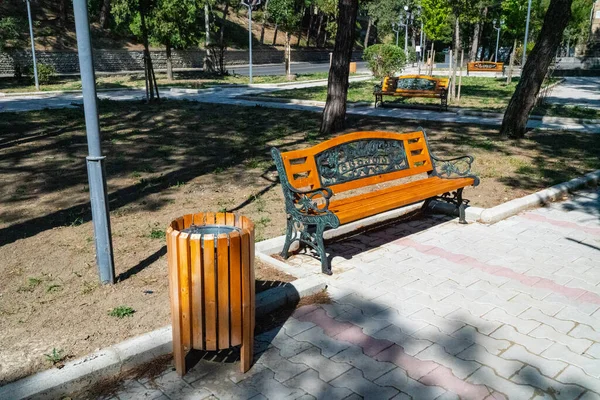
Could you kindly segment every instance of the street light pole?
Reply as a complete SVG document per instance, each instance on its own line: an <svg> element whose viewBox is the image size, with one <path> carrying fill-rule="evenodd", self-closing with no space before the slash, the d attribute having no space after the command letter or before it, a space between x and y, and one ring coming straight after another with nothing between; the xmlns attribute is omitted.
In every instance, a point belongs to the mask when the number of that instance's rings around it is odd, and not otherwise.
<svg viewBox="0 0 600 400"><path fill-rule="evenodd" d="M526 24L525 35L523 47L522 61L521 66L521 71L522 71L526 60L527 42L528 42L529 26L530 21L531 5L532 1L530 0L528 2L528 6Z"/></svg>
<svg viewBox="0 0 600 400"><path fill-rule="evenodd" d="M499 27L496 26L497 19L496 21L494 18L493 22L494 26L493 26L497 31L497 38L495 54L495 61L493 62L497 62L498 52L499 44L499 40L501 28L501 25L503 21L502 20Z"/></svg>
<svg viewBox="0 0 600 400"><path fill-rule="evenodd" d="M396 34L396 46L398 46L399 36L400 26L400 22L393 22L392 25L392 29Z"/></svg>
<svg viewBox="0 0 600 400"><path fill-rule="evenodd" d="M410 14L408 11L408 6L404 6L405 14L405 25L404 23L405 31L405 41L404 50L406 59L408 62L408 32L409 18Z"/></svg>
<svg viewBox="0 0 600 400"><path fill-rule="evenodd" d="M249 83L251 84L253 83L252 64L253 66L252 59L252 43L253 39L252 30L252 10L253 6L260 4L260 0L254 0L256 1L248 0L241 0L241 4L247 7L248 9L249 43Z"/></svg>
<svg viewBox="0 0 600 400"><path fill-rule="evenodd" d="M32 54L34 74L35 83L36 91L40 91L39 85L37 67L35 47L34 40L34 36L32 26L32 18L31 13L30 2L29 0L25 0L27 7L29 24L29 28L31 41Z"/></svg>
<svg viewBox="0 0 600 400"><path fill-rule="evenodd" d="M94 68L88 15L87 0L73 0L73 5L77 38L77 44L83 95L85 122L89 154L86 158L89 184L96 253L96 260L100 277L101 283L114 283L115 275L107 192L104 165L106 157L102 155L96 93Z"/></svg>

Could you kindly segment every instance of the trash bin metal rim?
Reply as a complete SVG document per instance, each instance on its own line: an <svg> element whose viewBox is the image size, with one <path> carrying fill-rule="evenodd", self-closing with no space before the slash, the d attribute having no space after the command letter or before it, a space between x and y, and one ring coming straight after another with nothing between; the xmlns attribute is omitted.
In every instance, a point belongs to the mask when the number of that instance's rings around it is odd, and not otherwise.
<svg viewBox="0 0 600 400"><path fill-rule="evenodd" d="M229 234L235 231L239 232L243 229L232 225L217 224L213 224L199 225L193 224L188 227L180 231L183 232L188 233L191 235L198 235L202 236L210 234L211 235L218 236L221 234Z"/></svg>

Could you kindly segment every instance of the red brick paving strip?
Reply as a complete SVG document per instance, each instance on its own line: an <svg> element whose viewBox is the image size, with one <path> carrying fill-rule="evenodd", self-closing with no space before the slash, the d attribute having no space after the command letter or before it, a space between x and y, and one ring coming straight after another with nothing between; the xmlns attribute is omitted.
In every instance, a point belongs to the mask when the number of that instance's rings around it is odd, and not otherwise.
<svg viewBox="0 0 600 400"><path fill-rule="evenodd" d="M309 308L315 306L306 306L298 309L292 316L298 320L311 322L321 327L326 334L334 339L350 342L362 348L364 353L381 362L390 362L405 370L410 377L428 386L438 386L450 391L465 399L483 399L491 393L487 386L473 384L463 381L452 374L451 370L432 361L424 361L405 353L403 347L384 339L377 339L363 333L361 328L349 322L342 322L329 317L322 308Z"/></svg>
<svg viewBox="0 0 600 400"><path fill-rule="evenodd" d="M600 304L600 296L594 293L583 289L570 287L558 284L550 279L534 276L530 276L516 272L510 268L488 264L482 262L472 257L466 255L454 253L438 247L429 245L425 245L408 238L403 238L393 242L395 243L413 248L422 253L426 254L435 255L452 262L464 265L468 265L491 275L500 276L508 278L519 282L524 285L532 287L545 288L553 292L578 301L596 304Z"/></svg>
<svg viewBox="0 0 600 400"><path fill-rule="evenodd" d="M600 235L600 228L591 227L567 221L552 219L539 214L533 213L523 213L520 217L534 221L547 223L556 226L566 228L574 229L595 235Z"/></svg>

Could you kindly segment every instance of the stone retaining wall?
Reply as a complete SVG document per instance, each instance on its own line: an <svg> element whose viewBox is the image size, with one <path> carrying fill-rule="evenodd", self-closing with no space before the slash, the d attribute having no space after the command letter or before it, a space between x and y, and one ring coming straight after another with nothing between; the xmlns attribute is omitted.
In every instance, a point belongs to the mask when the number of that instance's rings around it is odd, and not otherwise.
<svg viewBox="0 0 600 400"><path fill-rule="evenodd" d="M143 51L113 50L94 50L94 64L97 72L143 71ZM52 65L58 74L75 73L79 71L78 53L74 51L38 51L36 54L38 63ZM13 75L15 62L26 67L31 65L31 51L21 50L9 53L0 53L0 75ZM187 51L172 51L173 68L202 68L205 55L205 50L189 50ZM292 61L325 62L329 60L330 49L301 49L292 51ZM258 64L283 63L284 57L284 49L271 49L253 49L253 63ZM226 52L225 61L226 65L248 64L248 50L231 50ZM151 51L152 59L156 70L166 70L166 51ZM353 57L354 62L360 60L362 56L362 52L354 52Z"/></svg>

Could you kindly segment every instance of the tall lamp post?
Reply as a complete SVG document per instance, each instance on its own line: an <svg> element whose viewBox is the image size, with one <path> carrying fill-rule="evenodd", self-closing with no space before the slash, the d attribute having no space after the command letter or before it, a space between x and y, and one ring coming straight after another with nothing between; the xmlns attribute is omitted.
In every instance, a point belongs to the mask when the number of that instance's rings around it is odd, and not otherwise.
<svg viewBox="0 0 600 400"><path fill-rule="evenodd" d="M498 26L496 26L497 21L495 18L493 21L493 26L497 31L497 37L495 55L495 61L493 62L497 62L499 45L499 41L500 33L502 25L505 22L502 20L500 21L500 25Z"/></svg>
<svg viewBox="0 0 600 400"><path fill-rule="evenodd" d="M241 0L241 4L248 8L248 13L249 47L249 81L251 85L253 81L252 66L252 43L253 39L252 30L252 8L257 5L259 5L261 0Z"/></svg>
<svg viewBox="0 0 600 400"><path fill-rule="evenodd" d="M36 91L40 91L39 85L37 67L35 47L34 41L34 37L32 25L32 20L30 2L29 0L25 0L27 7L29 26L30 35L31 41L32 54L34 74L35 83Z"/></svg>
<svg viewBox="0 0 600 400"><path fill-rule="evenodd" d="M399 22L393 22L392 25L392 29L396 34L396 46L398 46L399 34L401 23Z"/></svg>
<svg viewBox="0 0 600 400"><path fill-rule="evenodd" d="M522 60L521 67L521 72L523 68L526 60L527 43L528 41L529 28L531 9L531 5L532 1L530 0L528 2L528 6L526 24L525 34L523 48Z"/></svg>
<svg viewBox="0 0 600 400"><path fill-rule="evenodd" d="M100 277L101 283L115 283L115 274L112 244L104 163L106 157L102 156L94 71L87 0L73 0L78 53L82 86L85 122L89 156L86 157L89 185L96 253L96 260Z"/></svg>

